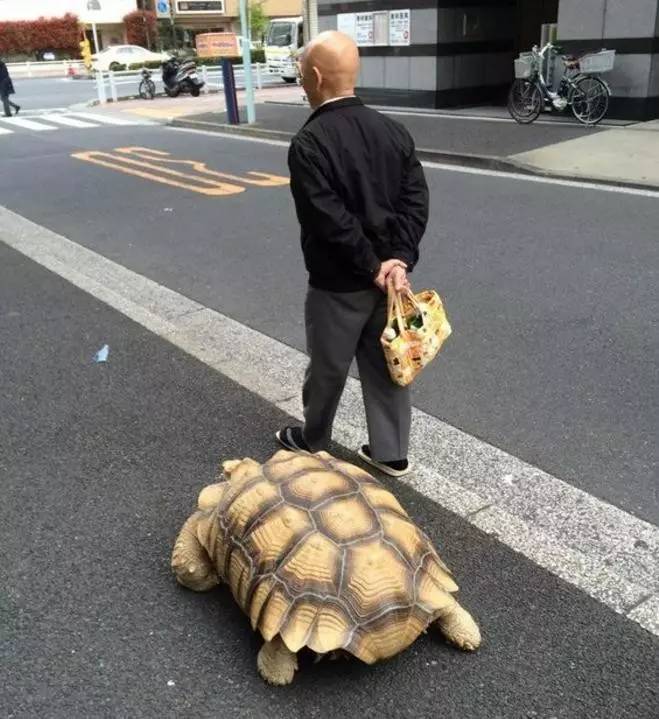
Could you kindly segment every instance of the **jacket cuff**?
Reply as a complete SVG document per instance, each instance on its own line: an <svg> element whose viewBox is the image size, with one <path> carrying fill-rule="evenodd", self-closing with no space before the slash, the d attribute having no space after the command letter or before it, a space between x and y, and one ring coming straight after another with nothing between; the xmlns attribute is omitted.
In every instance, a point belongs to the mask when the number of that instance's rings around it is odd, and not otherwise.
<svg viewBox="0 0 659 719"><path fill-rule="evenodd" d="M392 259L397 259L403 262L407 265L406 269L407 273L411 273L414 268L414 263L411 257L406 254L408 253L398 251L393 254Z"/></svg>

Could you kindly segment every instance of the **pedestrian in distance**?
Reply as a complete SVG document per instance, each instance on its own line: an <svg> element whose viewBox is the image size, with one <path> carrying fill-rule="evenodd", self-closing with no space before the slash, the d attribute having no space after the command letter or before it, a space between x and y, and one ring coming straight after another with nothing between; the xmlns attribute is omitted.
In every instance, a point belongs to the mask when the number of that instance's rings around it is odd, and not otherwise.
<svg viewBox="0 0 659 719"><path fill-rule="evenodd" d="M14 108L16 114L18 114L20 110L20 106L10 101L9 96L15 93L14 87L6 65L2 59L0 59L0 99L2 102L4 109L5 116L12 117L11 108Z"/></svg>
<svg viewBox="0 0 659 719"><path fill-rule="evenodd" d="M408 449L411 420L410 389L396 385L389 374L379 338L386 324L388 282L398 291L409 287L408 275L419 260L419 245L427 225L429 205L428 187L410 135L402 125L364 105L354 92L360 64L357 46L347 35L332 31L319 34L305 49L300 59L301 82L313 112L291 143L288 158L292 192L301 229L301 241L309 282L305 305L306 338L309 361L303 386L304 426L286 426L275 434L282 446L295 451L317 451L328 448L337 407L354 357L358 361L370 441L357 452L364 461L394 477L409 473Z"/></svg>

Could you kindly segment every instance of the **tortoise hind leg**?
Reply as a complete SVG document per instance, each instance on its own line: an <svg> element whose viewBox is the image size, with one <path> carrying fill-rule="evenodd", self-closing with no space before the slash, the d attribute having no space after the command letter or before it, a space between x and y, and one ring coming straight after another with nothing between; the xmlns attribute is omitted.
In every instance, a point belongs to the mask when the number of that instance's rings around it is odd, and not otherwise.
<svg viewBox="0 0 659 719"><path fill-rule="evenodd" d="M296 654L288 649L279 635L271 641L265 643L259 652L257 659L257 666L260 676L269 683L275 685L283 685L290 684L293 680L294 674L298 667Z"/></svg>
<svg viewBox="0 0 659 719"><path fill-rule="evenodd" d="M480 646L481 640L481 634L478 626L473 618L457 601L453 600L446 608L442 610L434 624L441 632L447 641L461 649L467 651L474 651Z"/></svg>
<svg viewBox="0 0 659 719"><path fill-rule="evenodd" d="M179 583L195 591L208 591L220 583L216 571L206 550L199 541L198 532L200 523L207 519L208 514L198 510L185 522L177 539L172 554L171 565Z"/></svg>

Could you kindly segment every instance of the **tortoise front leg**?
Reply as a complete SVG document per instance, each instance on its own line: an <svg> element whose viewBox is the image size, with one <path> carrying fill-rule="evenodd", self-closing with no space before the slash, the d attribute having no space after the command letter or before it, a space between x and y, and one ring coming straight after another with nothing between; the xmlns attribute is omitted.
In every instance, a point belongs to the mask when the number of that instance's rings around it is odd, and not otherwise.
<svg viewBox="0 0 659 719"><path fill-rule="evenodd" d="M481 636L479 628L472 616L451 596L452 601L439 615L434 624L448 641L459 648L466 651L474 651L480 646L481 640Z"/></svg>
<svg viewBox="0 0 659 719"><path fill-rule="evenodd" d="M265 643L259 652L257 659L257 666L260 676L269 683L275 685L283 685L290 684L294 678L294 674L298 667L296 654L288 649L278 634L273 640Z"/></svg>
<svg viewBox="0 0 659 719"><path fill-rule="evenodd" d="M203 528L203 524L208 518L208 512L196 511L185 523L177 539L172 554L171 565L179 583L195 591L208 591L220 583L214 566L206 550L198 539L198 530Z"/></svg>

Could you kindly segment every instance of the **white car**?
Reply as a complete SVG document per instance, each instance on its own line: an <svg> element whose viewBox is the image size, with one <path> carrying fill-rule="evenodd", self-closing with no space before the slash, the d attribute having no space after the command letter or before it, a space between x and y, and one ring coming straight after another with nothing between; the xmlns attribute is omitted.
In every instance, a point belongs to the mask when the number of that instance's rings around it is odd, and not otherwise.
<svg viewBox="0 0 659 719"><path fill-rule="evenodd" d="M161 62L169 58L168 53L158 53L150 51L142 47L134 45L117 45L109 47L96 54L91 55L92 66L95 71L101 71L118 70L122 66L129 66L133 64L158 61Z"/></svg>

